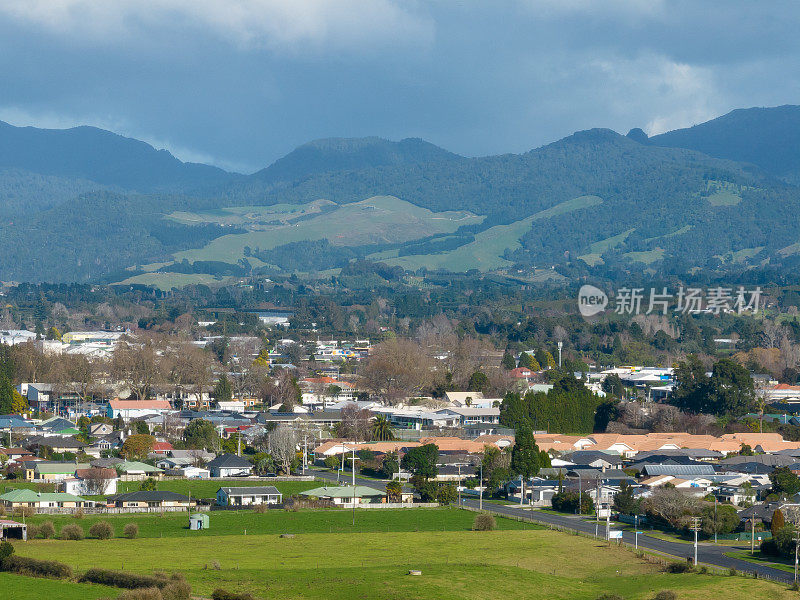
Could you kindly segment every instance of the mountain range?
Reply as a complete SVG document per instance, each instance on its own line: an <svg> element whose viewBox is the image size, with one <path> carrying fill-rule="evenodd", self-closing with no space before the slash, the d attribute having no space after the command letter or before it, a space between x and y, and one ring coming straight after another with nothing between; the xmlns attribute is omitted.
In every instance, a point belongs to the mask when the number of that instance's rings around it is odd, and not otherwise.
<svg viewBox="0 0 800 600"><path fill-rule="evenodd" d="M630 272L669 275L704 272L792 272L800 258L800 151L800 106L740 109L706 123L650 137L638 129L624 136L604 128L582 131L526 153L472 158L461 156L414 137L396 142L375 138L317 140L301 146L268 167L248 176L206 165L186 163L145 143L88 126L55 131L0 124L0 279L35 281L107 281L166 286L218 281L225 276L337 268L357 258L380 261L410 269L489 270L525 269L621 277Z"/></svg>

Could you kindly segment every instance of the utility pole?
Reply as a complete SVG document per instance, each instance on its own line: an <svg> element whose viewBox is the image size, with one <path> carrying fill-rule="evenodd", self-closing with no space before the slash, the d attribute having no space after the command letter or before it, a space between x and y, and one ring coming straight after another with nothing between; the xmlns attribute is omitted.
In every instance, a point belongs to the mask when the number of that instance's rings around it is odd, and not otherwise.
<svg viewBox="0 0 800 600"><path fill-rule="evenodd" d="M754 534L755 520L755 511L754 511L752 516L751 517L751 556L754 555L754 545L755 538Z"/></svg>
<svg viewBox="0 0 800 600"><path fill-rule="evenodd" d="M691 517L690 522L690 528L694 533L694 565L696 568L698 560L697 558L698 552L698 532L701 527L701 517Z"/></svg>
<svg viewBox="0 0 800 600"><path fill-rule="evenodd" d="M635 550L638 550L638 537L639 533L638 528L638 514L636 514L635 516L634 514L635 524Z"/></svg>
<svg viewBox="0 0 800 600"><path fill-rule="evenodd" d="M599 523L600 501L600 478L597 479L596 494L596 520L595 537L598 537L599 529Z"/></svg>
<svg viewBox="0 0 800 600"><path fill-rule="evenodd" d="M800 529L796 524L795 529L795 554L794 577L794 583L797 584L798 580L798 546L800 546Z"/></svg>
<svg viewBox="0 0 800 600"><path fill-rule="evenodd" d="M562 366L562 352L563 342L559 341L557 345L558 347L558 354L559 358L558 360L559 370Z"/></svg>
<svg viewBox="0 0 800 600"><path fill-rule="evenodd" d="M579 485L578 501L577 502L576 513L579 517L582 512L582 497L581 482L581 478L580 473L578 473Z"/></svg>
<svg viewBox="0 0 800 600"><path fill-rule="evenodd" d="M482 474L483 466L483 462L481 461L480 467L480 471L479 494L480 492L479 499L479 510L483 511L482 510L483 485L483 478Z"/></svg>
<svg viewBox="0 0 800 600"><path fill-rule="evenodd" d="M718 500L715 494L714 499L714 543L716 544L718 540L717 539L717 504Z"/></svg>

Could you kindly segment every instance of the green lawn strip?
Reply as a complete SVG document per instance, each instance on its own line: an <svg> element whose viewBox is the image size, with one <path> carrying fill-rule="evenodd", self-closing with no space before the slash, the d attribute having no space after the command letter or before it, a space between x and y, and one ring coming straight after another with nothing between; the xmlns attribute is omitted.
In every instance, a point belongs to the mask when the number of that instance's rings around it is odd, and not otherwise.
<svg viewBox="0 0 800 600"><path fill-rule="evenodd" d="M39 483L30 481L14 479L0 480L0 494L4 493L13 489L30 489L38 492L47 493L55 492L55 487L53 483Z"/></svg>
<svg viewBox="0 0 800 600"><path fill-rule="evenodd" d="M0 571L0 598L18 600L88 600L113 597L119 595L120 590L104 586L91 584L81 584L50 579L29 577Z"/></svg>
<svg viewBox="0 0 800 600"><path fill-rule="evenodd" d="M765 565L777 569L793 573L794 571L794 562L790 559L782 559L781 557L767 556L757 550L752 556L749 550L738 550L740 551L726 552L725 556L746 561L751 563Z"/></svg>
<svg viewBox="0 0 800 600"><path fill-rule="evenodd" d="M626 549L577 536L539 529L495 532L449 531L346 534L308 534L286 539L275 535L263 535L125 540L87 540L76 542L45 540L16 544L18 553L66 562L81 571L95 566L143 573L172 568L185 574L197 596L208 596L215 587L253 593L257 598L304 599L354 598L365 599L503 599L522 596L536 600L593 600L603 593L617 593L627 600L649 600L662 588L677 591L678 598L742 600L754 598L786 599L795 597L783 587L763 580L695 574L666 574L656 565L640 560ZM420 577L408 576L409 568L423 571Z"/></svg>
<svg viewBox="0 0 800 600"><path fill-rule="evenodd" d="M475 516L474 512L452 508L410 508L406 509L357 509L353 526L353 511L344 509L330 509L289 511L274 509L262 514L249 510L210 511L210 529L195 531L189 531L187 513L140 514L134 513L123 515L87 515L80 519L63 515L37 515L26 519L29 524L39 524L45 521L52 521L58 533L64 525L75 523L80 525L87 533L92 524L98 521L107 521L114 527L115 537L121 537L126 523L136 523L139 528L139 537L147 538L168 537L217 537L227 535L246 535L293 533L300 534L317 533L390 532L417 531L467 531L471 529ZM504 518L496 518L498 529L539 529L537 525Z"/></svg>
<svg viewBox="0 0 800 600"><path fill-rule="evenodd" d="M187 495L191 494L192 498L214 498L220 487L251 487L274 486L286 497L298 494L304 491L325 485L322 480L310 481L281 481L271 482L267 480L254 481L245 479L228 481L193 479L167 479L157 482L156 489L162 491L170 491ZM118 493L140 490L142 482L136 481L118 482Z"/></svg>

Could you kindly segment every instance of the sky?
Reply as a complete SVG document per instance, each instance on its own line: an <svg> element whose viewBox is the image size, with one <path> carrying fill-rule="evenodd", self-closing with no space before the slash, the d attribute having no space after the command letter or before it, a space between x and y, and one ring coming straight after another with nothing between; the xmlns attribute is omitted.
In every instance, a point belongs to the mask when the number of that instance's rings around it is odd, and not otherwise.
<svg viewBox="0 0 800 600"><path fill-rule="evenodd" d="M91 124L165 148L183 160L209 163L246 173L262 168L301 144L316 138L374 136L395 140L417 136L467 157L526 151L583 129L604 126L623 133L636 126L651 134L699 123L740 107L800 104L800 4L795 2L623 0L119 0L1 0L0 5L0 119L16 125L59 128Z"/></svg>

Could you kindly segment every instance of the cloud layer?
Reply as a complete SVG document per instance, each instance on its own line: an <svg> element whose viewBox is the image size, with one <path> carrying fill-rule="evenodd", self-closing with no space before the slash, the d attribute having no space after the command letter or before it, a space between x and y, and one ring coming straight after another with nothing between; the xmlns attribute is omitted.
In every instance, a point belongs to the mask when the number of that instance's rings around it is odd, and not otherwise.
<svg viewBox="0 0 800 600"><path fill-rule="evenodd" d="M319 137L377 135L392 138L419 136L467 155L524 151L583 128L602 126L622 131L639 126L652 134L695 123L743 106L800 103L800 42L795 34L800 8L791 2L770 3L769 9L749 2L701 3L685 0L504 0L462 3L385 0L5 0L0 3L0 68L4 79L0 95L0 118L18 124L61 127L85 122L166 146L185 159L204 159L229 167L255 170L303 142Z"/></svg>

